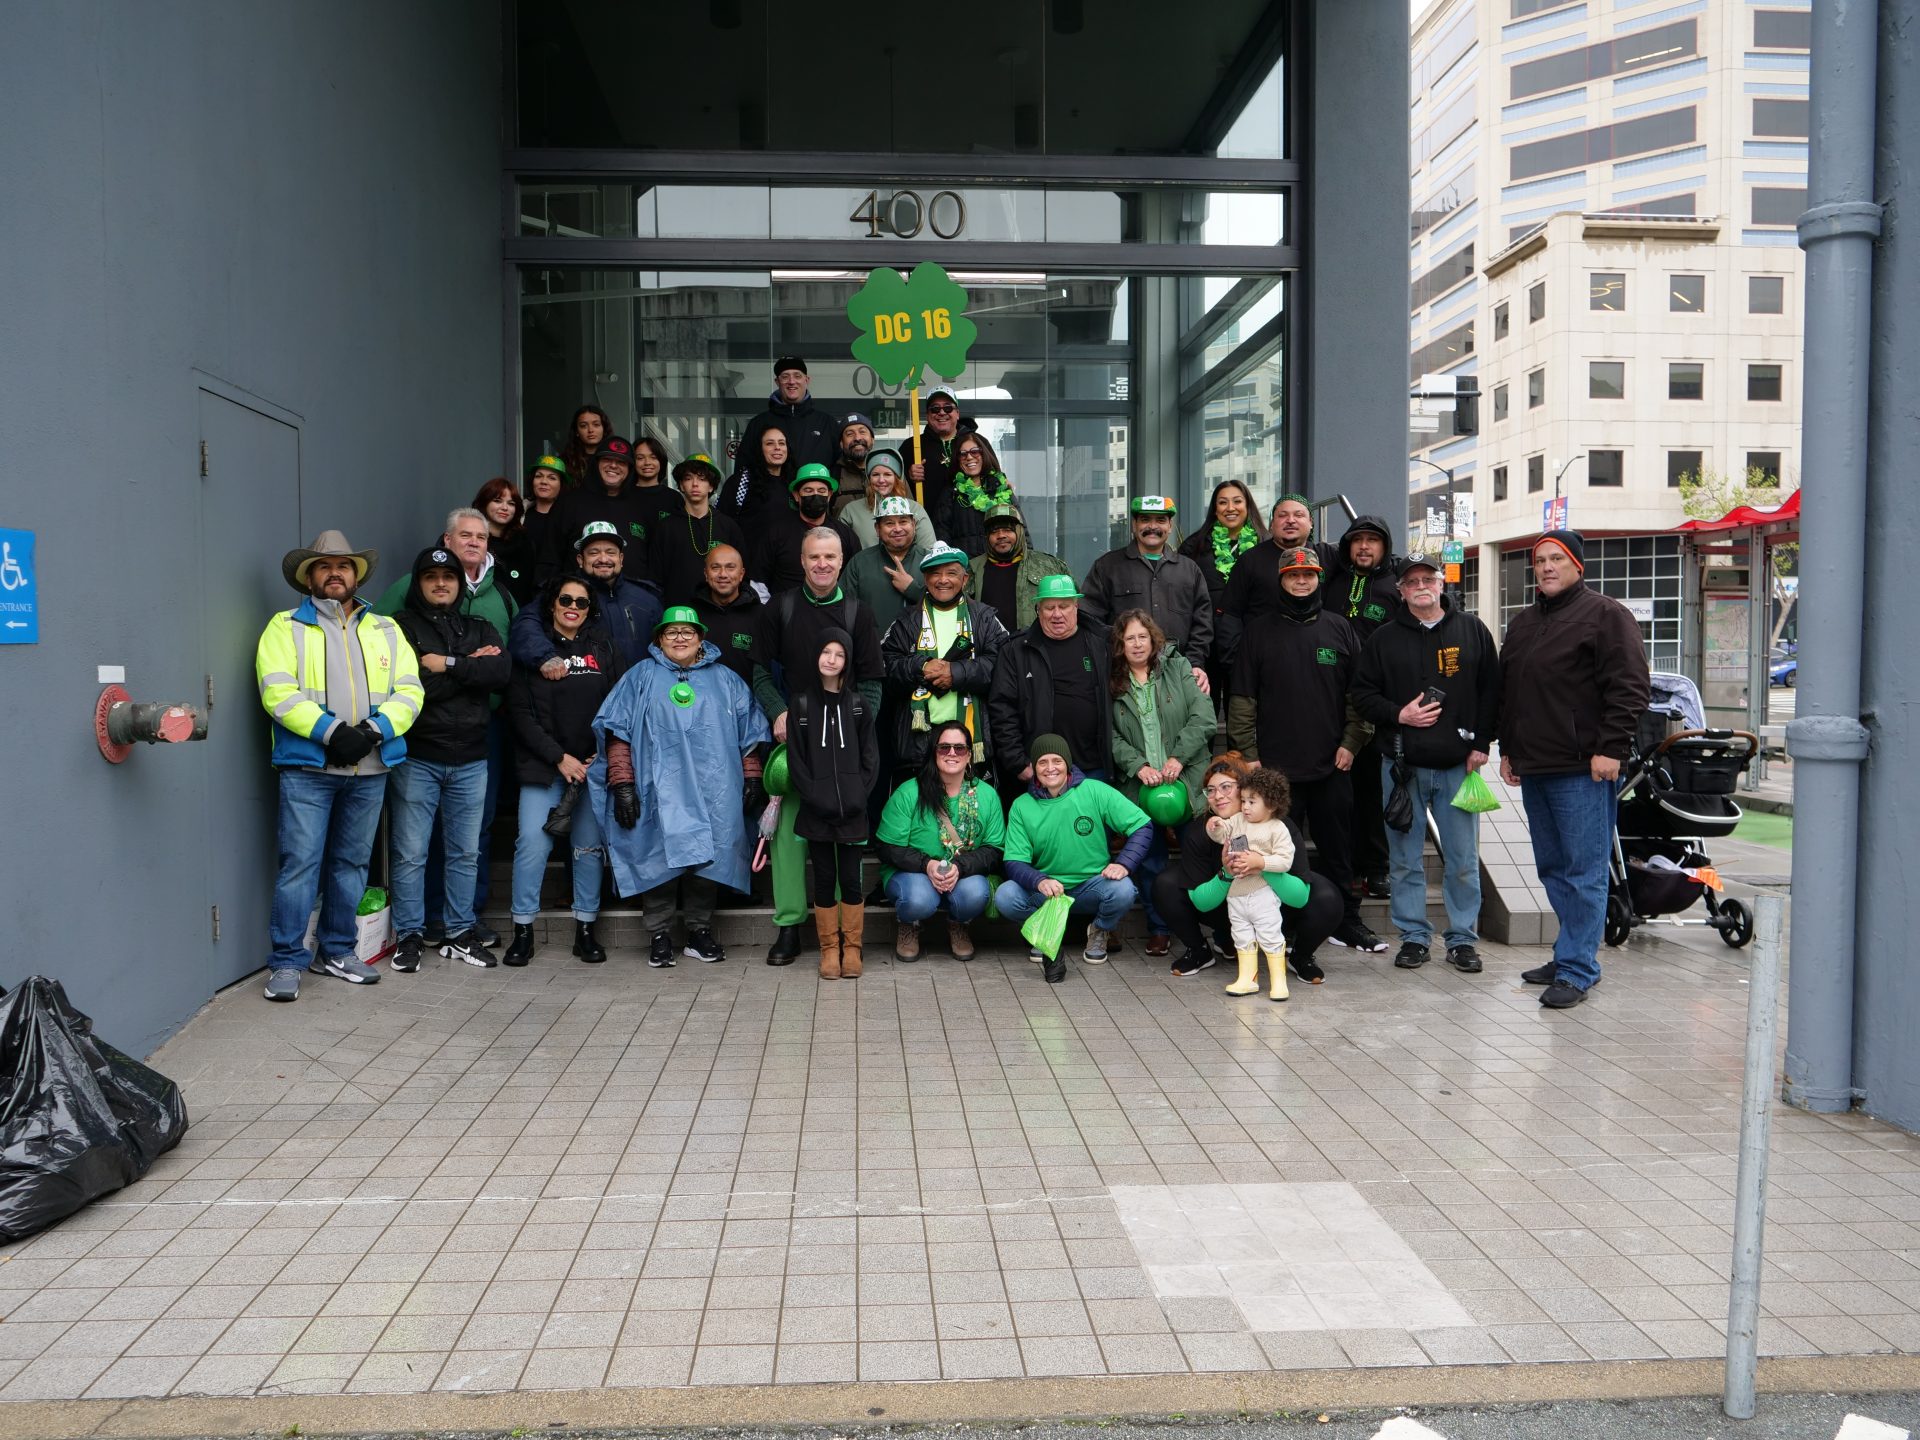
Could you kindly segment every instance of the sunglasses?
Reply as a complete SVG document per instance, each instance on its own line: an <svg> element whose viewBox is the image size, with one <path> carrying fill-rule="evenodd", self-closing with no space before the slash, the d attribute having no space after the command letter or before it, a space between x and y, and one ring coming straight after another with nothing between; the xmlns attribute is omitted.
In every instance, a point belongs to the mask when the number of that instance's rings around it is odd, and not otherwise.
<svg viewBox="0 0 1920 1440"><path fill-rule="evenodd" d="M572 595L562 594L557 597L557 604L562 608L573 610L585 610L590 604L589 596L583 595Z"/></svg>
<svg viewBox="0 0 1920 1440"><path fill-rule="evenodd" d="M983 459L983 452L977 449L966 449L958 452L959 458L963 460L968 459Z"/></svg>
<svg viewBox="0 0 1920 1440"><path fill-rule="evenodd" d="M957 412L957 406L945 403L928 406L928 414L948 414Z"/></svg>

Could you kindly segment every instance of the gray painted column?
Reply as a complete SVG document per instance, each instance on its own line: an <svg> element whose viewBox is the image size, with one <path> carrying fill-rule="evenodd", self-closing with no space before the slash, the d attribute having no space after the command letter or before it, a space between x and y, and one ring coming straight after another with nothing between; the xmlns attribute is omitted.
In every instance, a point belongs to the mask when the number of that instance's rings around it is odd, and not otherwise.
<svg viewBox="0 0 1920 1440"><path fill-rule="evenodd" d="M1862 712L1873 737L1861 792L1857 910L1854 1081L1867 1110L1911 1130L1920 1128L1920 970L1916 970L1916 836L1920 827L1920 668L1914 656L1912 575L1920 524L1915 505L1914 460L1920 449L1920 243L1902 232L1901 218L1912 221L1920 199L1913 182L1914 139L1920 131L1920 0L1881 0L1876 199L1885 206L1885 234L1874 248L1872 340L1867 470ZM1796 889L1795 956L1804 952L1806 929ZM1822 856L1816 842L1803 837L1800 853ZM1822 489L1809 507L1817 514L1827 509ZM1808 458L1811 483L1825 487ZM1825 852L1831 861L1844 858L1838 849Z"/></svg>
<svg viewBox="0 0 1920 1440"><path fill-rule="evenodd" d="M1794 962L1791 970L1785 1092L1789 1102L1817 1111L1845 1111L1852 1102L1861 767L1869 733L1861 723L1862 614L1866 607L1866 533L1874 241L1881 229L1881 208L1873 202L1877 40L1875 6L1865 0L1833 0L1813 10L1809 209L1799 222L1799 242L1806 251L1803 433L1801 471L1818 497L1803 513L1799 628L1801 669L1796 718L1788 727L1788 748L1795 761Z"/></svg>
<svg viewBox="0 0 1920 1440"><path fill-rule="evenodd" d="M1390 4L1319 2L1307 17L1306 64L1295 66L1292 83L1308 85L1303 108L1308 133L1293 149L1304 160L1306 177L1303 277L1304 353L1287 360L1305 367L1304 474L1289 481L1320 499L1344 491L1360 512L1382 514L1397 526L1407 509L1408 180L1406 148L1394 127L1407 111L1409 31L1405 10Z"/></svg>

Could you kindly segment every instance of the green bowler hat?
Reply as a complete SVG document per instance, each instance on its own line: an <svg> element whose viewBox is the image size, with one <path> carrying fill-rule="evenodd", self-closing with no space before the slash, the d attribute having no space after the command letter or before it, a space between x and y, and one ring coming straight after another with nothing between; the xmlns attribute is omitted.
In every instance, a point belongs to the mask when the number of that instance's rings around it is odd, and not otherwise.
<svg viewBox="0 0 1920 1440"><path fill-rule="evenodd" d="M652 633L657 636L661 630L672 625L681 624L691 626L704 635L707 631L707 627L699 617L698 612L691 606L673 606L666 609L655 626Z"/></svg>
<svg viewBox="0 0 1920 1440"><path fill-rule="evenodd" d="M826 483L832 492L837 493L839 487L837 479L831 470L824 464L813 462L800 467L789 484L790 493L796 490L806 482L816 480Z"/></svg>
<svg viewBox="0 0 1920 1440"><path fill-rule="evenodd" d="M1177 514L1177 504L1173 497L1161 495L1143 495L1132 498L1130 510L1133 515L1156 515L1173 516Z"/></svg>
<svg viewBox="0 0 1920 1440"><path fill-rule="evenodd" d="M1084 598L1072 576L1064 573L1042 577L1039 581L1036 602L1050 600L1077 600Z"/></svg>

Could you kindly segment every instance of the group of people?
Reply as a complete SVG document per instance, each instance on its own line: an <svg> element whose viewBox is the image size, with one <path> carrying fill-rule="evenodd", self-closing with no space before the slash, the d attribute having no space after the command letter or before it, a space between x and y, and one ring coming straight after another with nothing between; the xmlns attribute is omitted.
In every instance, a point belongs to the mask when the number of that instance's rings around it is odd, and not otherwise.
<svg viewBox="0 0 1920 1440"><path fill-rule="evenodd" d="M1444 854L1444 958L1460 972L1479 971L1477 817L1449 802L1501 738L1503 774L1522 788L1544 884L1563 922L1553 961L1528 975L1551 1007L1579 1004L1596 979L1611 784L1648 693L1639 629L1624 608L1582 584L1583 542L1572 531L1542 535L1532 554L1539 600L1510 626L1505 649L1450 597L1430 557L1394 557L1386 523L1363 515L1335 542L1316 541L1305 496L1280 495L1266 521L1248 486L1224 481L1184 541L1172 497L1134 497L1128 543L1097 558L1082 581L1029 543L1012 483L951 390L931 392L925 433L907 453L880 445L866 416L830 417L811 400L804 359L781 357L768 410L748 424L732 468L613 434L603 412L582 406L563 445L537 457L522 488L491 480L373 606L358 596L377 558L331 530L283 562L302 603L269 621L256 660L280 778L280 857L267 996L294 1000L303 970L371 984L380 972L353 958L354 923L383 800L389 806L395 971L415 971L429 949L476 966L528 964L552 847L570 861L576 958L606 960L596 929L606 879L641 904L653 967L726 958L712 925L721 890L749 890L757 841L765 850L778 929L767 963L793 964L810 917L823 978L861 974L868 903L894 906L896 960L918 961L936 918L956 960L976 953L969 927L991 912L1017 924L1058 895L1087 920L1084 961L1107 961L1128 911L1145 907L1145 951L1184 977L1234 959L1232 994L1288 995L1286 976L1321 983L1320 946L1385 951L1358 909L1365 893L1389 898L1403 969L1432 958L1422 851L1430 822ZM510 770L518 786L509 938L487 927L484 848ZM1411 800L1412 824L1384 823L1396 790ZM1060 953L1033 948L1049 982L1066 976ZM881 883L868 893L861 865L871 849ZM314 952L303 942L317 900Z"/></svg>

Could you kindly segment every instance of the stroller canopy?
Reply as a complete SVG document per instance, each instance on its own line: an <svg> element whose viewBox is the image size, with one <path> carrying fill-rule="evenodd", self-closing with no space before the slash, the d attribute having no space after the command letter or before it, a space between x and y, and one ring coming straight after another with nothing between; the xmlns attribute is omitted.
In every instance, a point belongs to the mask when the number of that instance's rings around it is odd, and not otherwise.
<svg viewBox="0 0 1920 1440"><path fill-rule="evenodd" d="M1650 675L1650 696L1649 709L1679 722L1687 729L1706 729L1704 707L1697 687L1692 679L1683 674L1655 672Z"/></svg>

